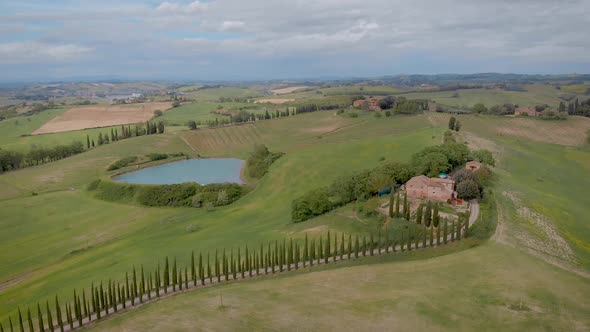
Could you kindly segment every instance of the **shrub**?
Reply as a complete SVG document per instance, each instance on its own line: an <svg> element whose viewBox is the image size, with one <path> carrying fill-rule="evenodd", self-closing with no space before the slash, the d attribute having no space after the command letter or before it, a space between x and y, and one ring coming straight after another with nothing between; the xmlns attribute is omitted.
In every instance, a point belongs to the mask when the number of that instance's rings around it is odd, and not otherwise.
<svg viewBox="0 0 590 332"><path fill-rule="evenodd" d="M163 112L160 110L155 110L154 112L154 116L157 117L159 117L163 115Z"/></svg>
<svg viewBox="0 0 590 332"><path fill-rule="evenodd" d="M147 157L152 161L167 159L168 157L168 155L167 154L159 153L151 153L146 155L146 157Z"/></svg>
<svg viewBox="0 0 590 332"><path fill-rule="evenodd" d="M124 158L123 158L112 163L107 169L109 171L115 170L128 166L128 165L137 161L137 156L132 156Z"/></svg>
<svg viewBox="0 0 590 332"><path fill-rule="evenodd" d="M309 192L300 198L293 201L292 206L292 220L296 223L307 220L315 216L320 215L331 210L333 205L329 199L328 190L327 188L320 188Z"/></svg>
<svg viewBox="0 0 590 332"><path fill-rule="evenodd" d="M107 201L128 202L133 201L135 196L137 192L138 186L131 184L118 183L109 181L99 181L96 186L97 192L96 197Z"/></svg>
<svg viewBox="0 0 590 332"><path fill-rule="evenodd" d="M192 205L192 198L197 192L199 185L195 183L183 183L179 184L146 186L142 186L137 195L137 199L140 204L150 206L188 206Z"/></svg>
<svg viewBox="0 0 590 332"><path fill-rule="evenodd" d="M495 160L492 154L489 150L485 149L480 149L482 150L477 150L472 152L471 155L471 159L476 160L483 163L491 166L495 166Z"/></svg>
<svg viewBox="0 0 590 332"><path fill-rule="evenodd" d="M260 178L267 173L269 168L272 163L283 155L283 153L273 153L269 151L265 145L255 145L254 150L251 154L247 161L247 167L248 175L254 178Z"/></svg>

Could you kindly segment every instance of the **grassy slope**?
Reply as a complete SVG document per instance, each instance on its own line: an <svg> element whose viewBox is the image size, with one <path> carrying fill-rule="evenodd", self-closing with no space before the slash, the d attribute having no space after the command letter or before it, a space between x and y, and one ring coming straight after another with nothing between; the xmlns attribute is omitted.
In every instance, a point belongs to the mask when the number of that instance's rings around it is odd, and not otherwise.
<svg viewBox="0 0 590 332"><path fill-rule="evenodd" d="M530 85L525 85L526 92L506 91L502 89L470 89L454 91L436 92L412 93L401 95L407 98L427 98L448 106L468 108L477 103L483 103L488 107L497 104L510 103L517 104L521 106L533 106L539 104L547 104L554 107L559 106L559 95L563 93L551 85L533 84ZM456 92L459 97L452 97Z"/></svg>
<svg viewBox="0 0 590 332"><path fill-rule="evenodd" d="M111 331L176 330L330 330L447 330L452 331L497 330L508 331L541 330L581 331L590 328L590 305L584 296L590 292L590 284L585 280L505 246L491 243L473 249L449 255L422 260L410 260L426 253L405 254L387 258L365 259L369 263L383 260L387 263L335 268L326 271L309 273L301 272L283 276L199 290L147 305L94 326L91 330ZM224 307L219 307L222 295Z"/></svg>
<svg viewBox="0 0 590 332"><path fill-rule="evenodd" d="M174 209L155 208L151 209L103 202L91 199L84 193L65 191L33 197L0 201L0 220L5 238L2 244L11 252L18 250L18 260L12 255L3 258L2 282L16 278L19 283L3 291L0 297L2 312L13 310L15 304L33 303L53 293L70 294L72 287L87 287L91 282L110 277L123 277L132 265L145 264L150 270L163 254L179 257L180 262L186 262L189 250L204 250L258 243L271 239L280 239L303 229L290 224L290 203L293 198L307 190L329 182L339 174L377 165L381 156L401 160L406 159L416 150L441 139L441 130L434 130L438 140L432 140L432 130L419 121L411 122L416 130L408 135L408 128L398 132L395 119L367 121L375 125L364 128L350 127L348 134L343 130L320 140L316 138L317 134L303 125L311 118L320 123L323 117L332 117L331 113L326 112L277 121L292 122L282 125L299 129L300 133L290 140L284 140L284 132L276 131L263 139L271 148L293 146L273 165L269 174L261 180L256 190L235 204L212 212L188 208ZM84 184L105 173L103 168L119 156L141 153L161 144L159 151L177 151L178 135L169 134L136 138L98 148L85 154L55 163L32 168L0 176L0 180L15 187L36 190L81 189ZM47 253L37 254L37 246L31 246L30 232L17 233L14 227L16 223L27 225L27 230L48 229L50 240L69 239L59 246L44 248ZM328 215L313 222L313 227L324 223L339 231L360 231L364 227L355 224L348 218L335 215ZM87 218L89 224L97 223L97 233L106 232L111 235L90 235L84 227L66 227L80 218ZM141 212L150 217L139 219L141 223L127 222L125 216ZM79 215L71 213L81 207L89 213L96 210L105 211L95 218L80 211ZM16 214L18 210L33 204L36 212ZM45 257L61 257L61 263L53 266L54 260L46 261ZM109 231L110 225L122 223L113 236ZM190 233L185 230L190 225L196 226L198 231ZM61 178L43 184L40 180L53 177ZM88 238L95 247L84 250ZM55 225L57 219L64 225ZM71 251L80 251L72 256Z"/></svg>

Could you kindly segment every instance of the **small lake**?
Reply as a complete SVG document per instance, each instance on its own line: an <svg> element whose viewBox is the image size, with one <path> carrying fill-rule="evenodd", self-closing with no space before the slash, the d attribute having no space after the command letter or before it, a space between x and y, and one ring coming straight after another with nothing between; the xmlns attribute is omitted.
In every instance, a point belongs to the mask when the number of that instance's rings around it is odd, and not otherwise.
<svg viewBox="0 0 590 332"><path fill-rule="evenodd" d="M204 159L192 159L179 161L146 168L120 175L113 178L113 181L137 184L175 184L189 182L196 182L203 185L214 183L235 183L242 184L240 177L240 173L244 164L244 160L229 158L208 158Z"/></svg>

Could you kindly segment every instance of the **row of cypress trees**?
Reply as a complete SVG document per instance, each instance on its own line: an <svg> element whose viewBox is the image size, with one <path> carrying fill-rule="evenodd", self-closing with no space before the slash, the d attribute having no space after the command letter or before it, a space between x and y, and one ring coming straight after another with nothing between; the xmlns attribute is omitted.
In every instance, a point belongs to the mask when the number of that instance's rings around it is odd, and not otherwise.
<svg viewBox="0 0 590 332"><path fill-rule="evenodd" d="M142 264L138 270L134 265L130 276L127 272L123 281L109 280L105 283L91 284L90 289L74 290L72 300L63 306L56 295L52 310L50 303L46 300L44 316L41 305L37 304L37 325L33 320L31 311L28 307L25 318L18 307L18 321L14 322L10 316L8 323L10 332L18 331L25 332L25 319L29 331L35 331L35 324L38 331L57 331L72 330L92 321L127 308L162 296L169 293L220 282L251 277L260 274L273 274L318 264L371 255L400 251L408 251L419 247L420 234L409 229L401 235L401 239L394 239L390 236L378 234L353 238L350 234L346 237L344 233L332 235L329 231L325 237L321 236L317 239L309 239L307 233L302 244L292 239L267 243L255 248L246 246L244 249L215 251L214 255L199 253L197 257L192 251L190 259L190 265L183 268L178 266L176 258L165 257L163 267L158 263L154 271L145 271ZM450 233L450 241L461 240L461 229L466 228L468 218L464 216L457 223L453 222L449 225L445 219L443 240L446 245ZM422 246L427 247L427 231L422 234ZM430 230L430 246L433 246L433 228ZM3 324L0 324L0 332L4 332ZM437 232L437 244L441 238Z"/></svg>

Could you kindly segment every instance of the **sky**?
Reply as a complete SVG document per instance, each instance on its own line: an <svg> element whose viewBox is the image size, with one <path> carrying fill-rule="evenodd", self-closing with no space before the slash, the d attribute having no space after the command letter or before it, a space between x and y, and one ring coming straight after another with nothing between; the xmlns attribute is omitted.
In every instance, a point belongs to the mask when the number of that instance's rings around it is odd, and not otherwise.
<svg viewBox="0 0 590 332"><path fill-rule="evenodd" d="M411 0L208 0L193 1L121 0L0 0L0 81L55 80L93 78L188 80L239 80L368 77L402 74L472 73L488 72L546 74L590 73L590 0Z"/></svg>

